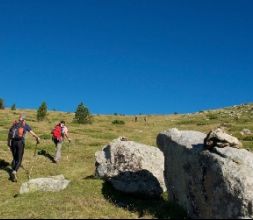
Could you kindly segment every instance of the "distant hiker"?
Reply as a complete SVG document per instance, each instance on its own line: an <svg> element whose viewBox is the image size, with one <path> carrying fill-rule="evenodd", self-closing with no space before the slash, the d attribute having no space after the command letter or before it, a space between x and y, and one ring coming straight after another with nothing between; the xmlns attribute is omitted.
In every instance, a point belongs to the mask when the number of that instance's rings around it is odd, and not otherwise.
<svg viewBox="0 0 253 220"><path fill-rule="evenodd" d="M68 135L68 129L65 125L65 121L61 121L60 123L56 125L54 129L53 129L51 133L52 135L52 139L55 144L56 150L54 161L56 163L58 163L60 161L61 157L61 151L63 142L65 137L67 138L70 143L71 141L71 140Z"/></svg>
<svg viewBox="0 0 253 220"><path fill-rule="evenodd" d="M147 119L145 115L144 119L145 125L147 123Z"/></svg>
<svg viewBox="0 0 253 220"><path fill-rule="evenodd" d="M138 120L138 117L136 115L135 117L135 122L139 121Z"/></svg>
<svg viewBox="0 0 253 220"><path fill-rule="evenodd" d="M146 126L148 121L146 115L144 118L144 119L145 124Z"/></svg>
<svg viewBox="0 0 253 220"><path fill-rule="evenodd" d="M9 146L12 153L13 158L12 165L12 170L10 175L11 179L13 182L17 182L17 172L20 167L21 166L24 153L25 143L25 138L26 132L29 132L36 140L38 145L40 138L33 132L31 127L27 124L25 120L25 116L21 115L20 116L18 120L19 121L15 121L9 130L8 139L8 146Z"/></svg>

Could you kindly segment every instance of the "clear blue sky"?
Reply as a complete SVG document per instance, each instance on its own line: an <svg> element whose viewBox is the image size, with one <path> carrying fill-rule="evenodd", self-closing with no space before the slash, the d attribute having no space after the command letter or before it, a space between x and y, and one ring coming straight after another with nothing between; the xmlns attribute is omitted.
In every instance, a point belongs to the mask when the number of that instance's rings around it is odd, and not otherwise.
<svg viewBox="0 0 253 220"><path fill-rule="evenodd" d="M163 114L176 112L183 113L216 108L238 104L252 102L253 94L253 0L247 0L145 0L12 0L0 0L0 96L6 101L6 105L10 107L14 103L20 108L36 108L45 100L49 108L65 111L75 111L78 104L82 101L90 108L91 112L103 114L116 113L134 114L143 113L154 113Z"/></svg>

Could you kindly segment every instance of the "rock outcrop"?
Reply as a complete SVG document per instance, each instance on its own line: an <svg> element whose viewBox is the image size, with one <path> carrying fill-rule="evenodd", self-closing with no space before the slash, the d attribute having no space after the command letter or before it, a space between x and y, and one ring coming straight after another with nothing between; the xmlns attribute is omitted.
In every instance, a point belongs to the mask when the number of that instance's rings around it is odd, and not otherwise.
<svg viewBox="0 0 253 220"><path fill-rule="evenodd" d="M164 157L162 152L158 148L145 145L119 138L113 141L108 145L104 147L102 151L96 152L96 175L101 178L112 183L113 187L118 190L123 192L128 193L150 197L159 197L166 189L164 178Z"/></svg>
<svg viewBox="0 0 253 220"><path fill-rule="evenodd" d="M230 147L238 148L242 147L242 144L237 138L230 135L226 133L224 129L220 128L218 128L209 132L209 133L205 139L204 140L204 144L206 148L210 149L214 147L221 147L219 148Z"/></svg>
<svg viewBox="0 0 253 220"><path fill-rule="evenodd" d="M207 219L218 218L253 218L253 154L243 149L238 149L229 147L225 148L219 148L215 147L210 150L205 150L204 145L205 134L193 131L180 131L176 129L172 129L161 133L157 136L157 143L160 149L164 152L165 158L165 176L167 188L169 192L169 198L183 207L187 211L189 218L203 218Z"/></svg>
<svg viewBox="0 0 253 220"><path fill-rule="evenodd" d="M20 194L28 193L33 192L39 191L46 192L58 192L63 190L69 185L70 181L66 180L63 175L58 175L60 176L54 176L46 178L39 178L30 180L29 182L23 183L20 189Z"/></svg>

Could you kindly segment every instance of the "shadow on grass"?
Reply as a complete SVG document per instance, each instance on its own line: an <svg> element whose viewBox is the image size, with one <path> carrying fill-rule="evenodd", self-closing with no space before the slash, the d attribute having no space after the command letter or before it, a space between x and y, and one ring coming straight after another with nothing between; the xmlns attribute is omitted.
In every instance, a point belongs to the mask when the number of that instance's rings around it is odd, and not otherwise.
<svg viewBox="0 0 253 220"><path fill-rule="evenodd" d="M9 168L10 164L11 163L4 161L6 160L0 160L0 170L3 170L9 173L9 171L12 169Z"/></svg>
<svg viewBox="0 0 253 220"><path fill-rule="evenodd" d="M155 199L142 198L127 194L122 193L114 189L110 183L105 182L102 189L102 193L106 199L117 206L128 210L131 212L137 212L139 216L139 218L143 218L146 214L150 214L156 218L163 219L171 219L169 218L178 219L187 218L185 211L180 207L167 201L167 199L163 198L163 197Z"/></svg>
<svg viewBox="0 0 253 220"><path fill-rule="evenodd" d="M100 179L94 175L89 175L91 176L87 176L82 179L86 180L91 180Z"/></svg>
<svg viewBox="0 0 253 220"><path fill-rule="evenodd" d="M38 150L38 155L41 155L47 158L53 163L55 162L54 157L46 151L44 150L40 150L39 152Z"/></svg>
<svg viewBox="0 0 253 220"><path fill-rule="evenodd" d="M9 162L7 162L4 160L0 160L0 170L3 170L7 172L9 176L9 181L11 177L12 168L11 170L10 166L11 166Z"/></svg>

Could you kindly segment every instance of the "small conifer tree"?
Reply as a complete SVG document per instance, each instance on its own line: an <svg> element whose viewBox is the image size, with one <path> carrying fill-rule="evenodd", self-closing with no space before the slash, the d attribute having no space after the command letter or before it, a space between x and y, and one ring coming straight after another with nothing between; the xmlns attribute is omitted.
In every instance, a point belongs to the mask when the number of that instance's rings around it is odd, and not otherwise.
<svg viewBox="0 0 253 220"><path fill-rule="evenodd" d="M0 99L0 109L5 109L4 102L4 101L1 97Z"/></svg>
<svg viewBox="0 0 253 220"><path fill-rule="evenodd" d="M16 105L14 103L11 107L11 110L14 111L16 110Z"/></svg>
<svg viewBox="0 0 253 220"><path fill-rule="evenodd" d="M77 108L76 113L75 111L75 116L74 121L80 124L81 124L91 123L91 115L89 109L82 103L80 103Z"/></svg>
<svg viewBox="0 0 253 220"><path fill-rule="evenodd" d="M43 121L45 118L47 114L47 106L46 102L43 102L37 111L37 120L39 121Z"/></svg>

